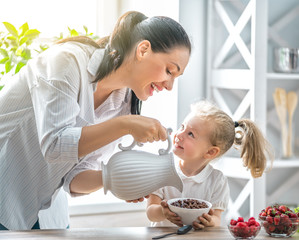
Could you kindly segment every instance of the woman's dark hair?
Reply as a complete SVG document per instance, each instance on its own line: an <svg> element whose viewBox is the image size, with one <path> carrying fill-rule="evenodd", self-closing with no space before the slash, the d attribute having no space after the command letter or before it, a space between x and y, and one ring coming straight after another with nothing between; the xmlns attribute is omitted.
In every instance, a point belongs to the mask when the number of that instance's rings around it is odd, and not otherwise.
<svg viewBox="0 0 299 240"><path fill-rule="evenodd" d="M101 48L105 48L105 54L97 72L96 81L99 81L120 67L124 60L131 52L138 42L144 40L148 40L151 44L151 48L153 52L159 52L168 53L173 48L182 46L187 48L191 55L191 44L188 35L180 24L171 18L163 16L157 16L149 18L137 11L130 11L120 16L111 35L100 39L96 43L91 39L85 39L88 37L78 37L73 40L88 44ZM141 101L136 96L133 91L132 97L131 114L140 114L141 106ZM64 40L58 42L63 42L72 40L71 38Z"/></svg>

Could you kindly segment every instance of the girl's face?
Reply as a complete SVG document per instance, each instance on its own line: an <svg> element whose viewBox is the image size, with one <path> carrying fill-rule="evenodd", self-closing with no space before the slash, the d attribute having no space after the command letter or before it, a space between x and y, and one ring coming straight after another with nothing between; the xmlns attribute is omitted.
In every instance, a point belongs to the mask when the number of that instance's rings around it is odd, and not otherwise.
<svg viewBox="0 0 299 240"><path fill-rule="evenodd" d="M175 155L177 155L181 159L185 161L183 162L194 164L194 166L198 166L198 164L204 164L210 161L216 147L213 146L210 142L209 137L212 129L208 121L202 119L198 116L193 115L189 114L185 119L180 128L177 132L174 137L174 147L173 151Z"/></svg>
<svg viewBox="0 0 299 240"><path fill-rule="evenodd" d="M187 64L189 60L189 50L184 47L180 47L172 49L169 53L156 53L152 52L150 43L147 41L142 41L138 46L136 50L136 60L132 69L132 79L129 84L128 88L129 87L134 91L136 95L140 100L144 101L148 99L148 97L152 96L154 91L160 92L165 89L170 91L173 88L174 80L183 73Z"/></svg>

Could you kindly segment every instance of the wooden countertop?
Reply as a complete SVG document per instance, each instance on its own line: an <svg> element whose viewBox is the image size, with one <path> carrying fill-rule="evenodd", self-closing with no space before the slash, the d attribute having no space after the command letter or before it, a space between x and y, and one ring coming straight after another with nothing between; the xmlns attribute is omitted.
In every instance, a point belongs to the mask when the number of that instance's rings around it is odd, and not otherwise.
<svg viewBox="0 0 299 240"><path fill-rule="evenodd" d="M95 228L79 229L57 230L41 230L19 231L0 231L0 240L9 239L21 239L26 240L30 239L39 240L45 239L47 240L51 239L52 240L64 239L73 240L84 240L93 239L116 240L124 240L128 239L133 240L141 240L145 239L151 240L153 236L158 236L166 233L175 232L178 228L168 227L119 227L115 228L111 227L112 228ZM213 227L208 229L196 231L192 230L188 233L184 235L172 235L162 239L176 240L181 239L186 239L190 240L194 239L219 240L219 239L224 240L234 239L226 227ZM263 229L255 239L255 240L270 239L274 240L266 234ZM299 235L297 232L292 238L293 240L297 239L299 240Z"/></svg>

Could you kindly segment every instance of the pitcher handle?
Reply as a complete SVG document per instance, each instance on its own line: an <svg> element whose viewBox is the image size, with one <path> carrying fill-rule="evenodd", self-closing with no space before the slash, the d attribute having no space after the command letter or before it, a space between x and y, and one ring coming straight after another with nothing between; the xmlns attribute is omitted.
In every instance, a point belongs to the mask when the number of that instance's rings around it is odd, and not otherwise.
<svg viewBox="0 0 299 240"><path fill-rule="evenodd" d="M143 143L140 143L134 140L131 145L130 145L126 147L121 145L123 144L119 143L118 145L119 149L121 149L123 151L131 150L137 145L140 147L144 146L143 145Z"/></svg>
<svg viewBox="0 0 299 240"><path fill-rule="evenodd" d="M167 135L168 145L167 149L159 149L158 153L160 154L158 155L164 155L168 154L171 149L172 145L172 142L170 136L172 132L172 129L171 128L167 128Z"/></svg>
<svg viewBox="0 0 299 240"><path fill-rule="evenodd" d="M158 153L160 154L158 155L163 155L167 154L170 150L172 145L172 140L171 142L170 134L172 133L172 129L170 128L168 128L167 131L168 136L167 141L168 139L168 145L167 149L159 149ZM131 145L127 146L127 147L121 145L123 144L119 143L118 145L119 149L123 150L121 151L125 151L132 150L137 144L140 147L144 146L143 145L143 143L138 142L134 140Z"/></svg>

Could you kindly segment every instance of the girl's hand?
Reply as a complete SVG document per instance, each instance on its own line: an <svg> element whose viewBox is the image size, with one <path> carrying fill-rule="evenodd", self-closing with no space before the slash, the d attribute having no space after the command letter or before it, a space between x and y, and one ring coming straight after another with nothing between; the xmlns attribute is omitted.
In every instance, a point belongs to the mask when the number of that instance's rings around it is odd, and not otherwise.
<svg viewBox="0 0 299 240"><path fill-rule="evenodd" d="M127 117L126 122L127 127L128 131L128 134L132 135L135 141L142 143L158 141L160 140L165 141L167 138L167 132L165 127L163 127L159 121L155 119L138 115L130 115L128 116L124 116L122 117Z"/></svg>
<svg viewBox="0 0 299 240"><path fill-rule="evenodd" d="M126 202L131 203L131 202L136 203L144 201L144 199L149 197L149 195L146 196L138 199L130 200L126 200Z"/></svg>
<svg viewBox="0 0 299 240"><path fill-rule="evenodd" d="M193 227L195 230L202 229L206 227L211 227L215 226L215 224L212 217L214 214L214 210L212 209L210 209L209 213L206 213L199 217L198 218L199 222L195 221L193 223Z"/></svg>
<svg viewBox="0 0 299 240"><path fill-rule="evenodd" d="M176 225L181 227L182 225L183 227L183 224L180 217L175 213L170 210L167 203L165 202L167 201L162 201L161 203L162 209L162 211L167 220L168 220L174 224L176 224Z"/></svg>

